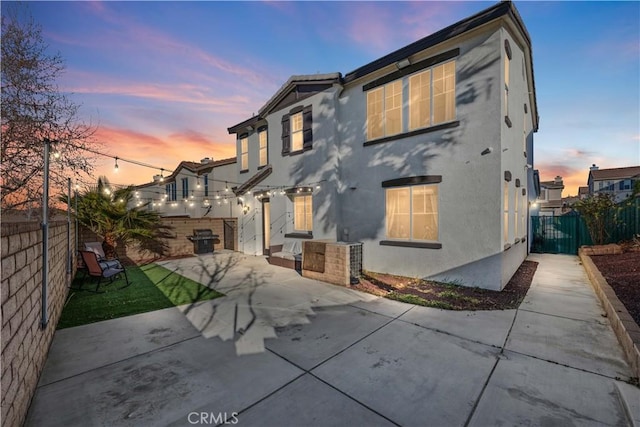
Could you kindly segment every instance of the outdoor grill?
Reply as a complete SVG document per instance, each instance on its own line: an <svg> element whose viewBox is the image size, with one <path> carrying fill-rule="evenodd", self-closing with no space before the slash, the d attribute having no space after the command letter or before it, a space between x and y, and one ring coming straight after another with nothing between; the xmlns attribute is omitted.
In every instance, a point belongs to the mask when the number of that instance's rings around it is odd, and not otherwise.
<svg viewBox="0 0 640 427"><path fill-rule="evenodd" d="M214 244L214 240L220 236L212 233L214 232L210 229L193 229L193 235L187 237L194 245L194 253L198 254L209 253L213 253Z"/></svg>

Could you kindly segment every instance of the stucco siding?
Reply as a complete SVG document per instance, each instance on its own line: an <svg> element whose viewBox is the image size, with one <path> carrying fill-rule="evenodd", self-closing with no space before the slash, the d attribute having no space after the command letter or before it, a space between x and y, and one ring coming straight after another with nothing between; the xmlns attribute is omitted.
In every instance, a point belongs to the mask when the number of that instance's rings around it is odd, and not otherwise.
<svg viewBox="0 0 640 427"><path fill-rule="evenodd" d="M273 169L271 174L242 198L251 209L240 221L241 240L240 245L245 253L262 254L264 236L262 222L262 202L252 195L256 191L280 189L312 184L313 238L336 240L337 219L336 208L336 194L338 159L338 151L336 129L335 103L339 88L335 87L320 93L267 115L269 163ZM297 106L312 106L312 122L313 142L311 150L291 155L282 155L282 117ZM283 244L286 233L294 233L294 211L292 199L273 190L270 196L270 215L271 245ZM244 181L258 172L257 165L258 151L258 140L255 132L249 134L249 172L240 176L240 180Z"/></svg>
<svg viewBox="0 0 640 427"><path fill-rule="evenodd" d="M502 113L504 117L501 121L501 168L503 180L506 172L510 175L511 179L507 184L509 189L509 235L506 243L510 249L505 250L502 263L502 279L501 288L505 286L527 255L527 244L522 242L528 237L529 180L526 151L528 137L532 131L531 114L526 73L525 54L518 43L506 29L501 29L500 33L501 39L500 48L502 64L507 56L507 45L511 52L510 67L507 97L501 97ZM517 221L515 217L515 210L516 206L515 197L517 197L518 213ZM503 65L501 71L502 80L505 81L505 70ZM525 212L524 228L520 217ZM524 189L526 194L522 195Z"/></svg>
<svg viewBox="0 0 640 427"><path fill-rule="evenodd" d="M495 30L490 33L479 33L455 46L461 50L456 62L456 118L459 126L364 147L366 124L366 94L362 89L363 83L344 90L340 100L341 175L342 183L340 194L342 225L339 235L341 239L364 242L364 269L427 278L447 271L455 281L486 287L499 287L501 282L500 256L495 262L485 262L490 256L501 254L501 198L502 190L500 142L501 123L500 54L501 33ZM385 189L381 185L383 181L398 178L424 175L442 175L442 181L439 185L439 241L442 245L441 249L410 248L379 245L386 237ZM492 148L489 154L480 154L488 148ZM483 274L477 274L478 269L483 270ZM484 277L478 284L477 277Z"/></svg>

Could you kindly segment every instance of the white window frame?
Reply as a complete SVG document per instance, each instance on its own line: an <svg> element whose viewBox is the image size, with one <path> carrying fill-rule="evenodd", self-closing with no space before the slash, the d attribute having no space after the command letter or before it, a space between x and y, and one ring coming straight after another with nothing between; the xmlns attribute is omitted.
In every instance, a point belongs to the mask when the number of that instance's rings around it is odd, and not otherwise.
<svg viewBox="0 0 640 427"><path fill-rule="evenodd" d="M503 239L505 244L509 243L510 230L509 223L510 219L509 198L510 200L509 193L510 195L509 186L509 182L504 180L503 195Z"/></svg>
<svg viewBox="0 0 640 427"><path fill-rule="evenodd" d="M303 127L303 112L301 111L291 115L290 118L290 133L291 143L290 152L302 151L304 146Z"/></svg>
<svg viewBox="0 0 640 427"><path fill-rule="evenodd" d="M189 198L189 179L186 177L182 178L181 177L182 195L183 199L185 200Z"/></svg>
<svg viewBox="0 0 640 427"><path fill-rule="evenodd" d="M430 242L439 242L439 237L440 225L439 221L440 217L439 212L440 209L439 184L421 184L419 185L390 187L385 189L385 232L386 238L390 240L403 241ZM414 237L414 215L416 215L414 207L414 191L422 188L435 188L435 211L431 212L423 212L422 214L432 215L436 217L435 222L436 229L435 232L435 239L422 239ZM400 236L392 236L390 233L390 221L391 219L389 201L389 196L390 192L403 191L409 190L409 208L408 212L409 220L409 229L406 237Z"/></svg>
<svg viewBox="0 0 640 427"><path fill-rule="evenodd" d="M268 145L267 130L263 129L263 130L259 131L258 135L259 143L259 166L266 166L268 163L268 153L267 149Z"/></svg>
<svg viewBox="0 0 640 427"><path fill-rule="evenodd" d="M245 137L241 138L240 139L240 151L241 169L242 171L247 170L249 169L248 148L248 136Z"/></svg>
<svg viewBox="0 0 640 427"><path fill-rule="evenodd" d="M526 193L521 196L522 197L521 210L521 227L522 229L520 234L524 237L525 235L526 237L527 229L527 225L526 221L528 209L528 202Z"/></svg>
<svg viewBox="0 0 640 427"><path fill-rule="evenodd" d="M313 202L312 195L301 195L293 197L293 214L294 218L293 225L294 231L299 232L312 232L313 228ZM302 224L299 222L298 217L300 206L303 210L301 216Z"/></svg>
<svg viewBox="0 0 640 427"><path fill-rule="evenodd" d="M520 199L518 193L518 191L521 189L515 186L514 191L514 216L513 214L514 222L514 239L518 238L520 230L519 229L519 203Z"/></svg>
<svg viewBox="0 0 640 427"><path fill-rule="evenodd" d="M510 73L511 61L505 51L504 58L504 71L505 79L504 92L505 112L505 116L509 117L509 95L510 77Z"/></svg>

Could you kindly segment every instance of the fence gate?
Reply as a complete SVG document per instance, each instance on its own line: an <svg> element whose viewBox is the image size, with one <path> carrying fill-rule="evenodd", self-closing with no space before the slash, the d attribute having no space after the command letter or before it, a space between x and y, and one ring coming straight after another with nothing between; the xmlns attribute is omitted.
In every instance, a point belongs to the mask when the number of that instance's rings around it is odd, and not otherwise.
<svg viewBox="0 0 640 427"><path fill-rule="evenodd" d="M538 253L577 254L579 246L590 243L590 239L582 218L577 215L566 215L564 216L531 216L531 222L533 239L532 244L531 251Z"/></svg>
<svg viewBox="0 0 640 427"><path fill-rule="evenodd" d="M584 219L578 213L571 213L560 216L531 216L531 229L533 237L531 251L541 253L577 254L579 247L583 245L592 245L593 243ZM604 216L604 243L615 243L633 238L636 235L640 234L640 195L633 199L629 199L618 204Z"/></svg>

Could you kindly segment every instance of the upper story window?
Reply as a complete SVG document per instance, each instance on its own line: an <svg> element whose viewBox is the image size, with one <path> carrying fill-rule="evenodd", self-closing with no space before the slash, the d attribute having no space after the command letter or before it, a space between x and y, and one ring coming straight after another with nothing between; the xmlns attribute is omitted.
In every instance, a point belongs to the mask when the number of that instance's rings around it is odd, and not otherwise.
<svg viewBox="0 0 640 427"><path fill-rule="evenodd" d="M165 185L167 200L172 201L176 201L177 197L176 182L172 182Z"/></svg>
<svg viewBox="0 0 640 427"><path fill-rule="evenodd" d="M398 80L367 92L368 139L374 139L397 134L402 131L402 80Z"/></svg>
<svg viewBox="0 0 640 427"><path fill-rule="evenodd" d="M313 216L312 211L312 195L305 195L303 196L295 196L293 202L294 200L294 230L299 231L312 232L312 220Z"/></svg>
<svg viewBox="0 0 640 427"><path fill-rule="evenodd" d="M303 127L302 112L300 112L290 116L291 124L291 150L293 152L302 150L303 146Z"/></svg>
<svg viewBox="0 0 640 427"><path fill-rule="evenodd" d="M624 179L626 180L621 180L619 183L619 189L622 190L630 190L631 188L631 180L629 179Z"/></svg>
<svg viewBox="0 0 640 427"><path fill-rule="evenodd" d="M312 125L313 120L312 111L312 106L305 107L299 106L294 108L287 114L282 117L282 156L295 154L312 149L313 138Z"/></svg>
<svg viewBox="0 0 640 427"><path fill-rule="evenodd" d="M503 184L503 238L505 244L509 242L510 235L509 212L510 203L509 200L509 184L506 180Z"/></svg>
<svg viewBox="0 0 640 427"><path fill-rule="evenodd" d="M204 196L207 197L209 196L209 185L208 174L204 174L203 177L204 192Z"/></svg>
<svg viewBox="0 0 640 427"><path fill-rule="evenodd" d="M268 153L267 149L268 145L267 134L267 130L268 129L264 128L258 132L259 137L259 166L266 166L268 162Z"/></svg>
<svg viewBox="0 0 640 427"><path fill-rule="evenodd" d="M240 151L241 167L241 171L244 171L249 169L248 158L248 138L249 137L245 136L240 138Z"/></svg>
<svg viewBox="0 0 640 427"><path fill-rule="evenodd" d="M183 199L187 199L189 195L189 191L188 178L183 178L181 179L182 189L182 197Z"/></svg>
<svg viewBox="0 0 640 427"><path fill-rule="evenodd" d="M455 95L456 82L455 77L456 62L452 60L426 69L407 77L408 85L408 95L406 100L403 91L404 77L371 90L367 91L367 140L372 140L432 126L454 120L456 116ZM408 122L405 129L403 118L403 105L408 105Z"/></svg>
<svg viewBox="0 0 640 427"><path fill-rule="evenodd" d="M512 53L509 41L505 39L504 44L505 49L504 62L504 93L505 115L505 120L508 126L511 127L511 122L509 118L509 91L510 79L511 63Z"/></svg>

